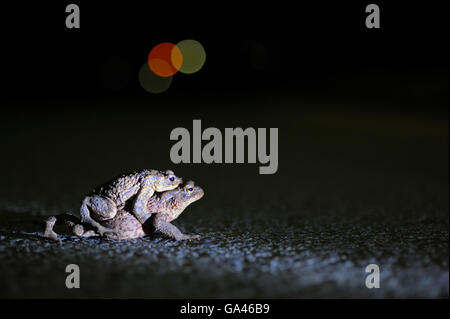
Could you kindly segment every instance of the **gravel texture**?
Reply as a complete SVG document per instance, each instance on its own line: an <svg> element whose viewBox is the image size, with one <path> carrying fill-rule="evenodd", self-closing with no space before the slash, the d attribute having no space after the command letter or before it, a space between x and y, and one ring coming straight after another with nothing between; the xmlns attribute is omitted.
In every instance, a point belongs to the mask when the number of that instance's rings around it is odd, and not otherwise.
<svg viewBox="0 0 450 319"><path fill-rule="evenodd" d="M125 117L111 114L100 123L101 128L95 133L84 130L98 121L98 115L86 119L83 128L77 126L79 118L62 114L3 123L2 132L17 132L5 140L1 171L3 182L0 191L0 297L67 297L136 298L145 297L207 298L352 297L401 298L406 297L449 298L448 179L448 119L429 119L422 117L370 116L353 112L346 114L304 112L291 117L289 108L279 111L269 122L266 109L261 109L261 123L248 115L231 122L232 114L224 114L220 122L204 116L204 127L213 126L220 128L232 126L280 127L279 169L276 175L260 176L256 164L224 165L172 165L168 157L170 147L169 134L172 127L192 125L193 116L181 115L168 123L138 128L138 138L123 142L121 151L117 153L117 139L109 139L104 127L124 121L126 130L134 125ZM113 175L142 167L172 169L187 180L192 179L205 189L205 197L189 207L174 223L186 232L199 233L204 237L200 241L176 242L158 236L120 242L99 238L79 239L66 233L61 245L42 238L43 220L50 215L69 211L76 212L83 194ZM381 289L365 288L365 267L372 263L379 264L381 272ZM65 266L76 263L81 269L81 289L65 288ZM145 149L137 157L134 151L143 145ZM40 129L30 124L40 120ZM147 134L153 134L147 145Z"/></svg>

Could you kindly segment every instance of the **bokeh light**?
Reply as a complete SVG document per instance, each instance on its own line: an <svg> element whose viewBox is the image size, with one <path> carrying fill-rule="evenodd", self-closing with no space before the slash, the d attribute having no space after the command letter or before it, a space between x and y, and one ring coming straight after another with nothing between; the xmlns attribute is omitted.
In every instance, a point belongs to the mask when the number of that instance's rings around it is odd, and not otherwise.
<svg viewBox="0 0 450 319"><path fill-rule="evenodd" d="M161 77L170 77L179 71L182 66L183 62L183 55L179 48L175 45L169 42L165 42L159 44L152 48L148 56L148 65L153 72L155 74Z"/></svg>
<svg viewBox="0 0 450 319"><path fill-rule="evenodd" d="M203 66L206 60L206 53L202 45L197 41L188 39L190 40L184 40L177 43L177 46L181 52L183 61L181 67L179 71L186 74L191 74L199 71Z"/></svg>
<svg viewBox="0 0 450 319"><path fill-rule="evenodd" d="M191 74L199 71L203 66L206 60L206 54L202 45L197 41L189 39L180 42L176 45L169 42L160 43L153 47L149 53L147 61L141 68L139 72L139 82L144 89L151 93L161 93L165 91L170 87L174 75L179 71L186 74Z"/></svg>
<svg viewBox="0 0 450 319"><path fill-rule="evenodd" d="M155 74L149 67L148 63L146 61L141 68L138 75L140 84L145 90L151 93L161 93L167 90L170 86L172 82L173 78L172 76L165 77L161 77Z"/></svg>

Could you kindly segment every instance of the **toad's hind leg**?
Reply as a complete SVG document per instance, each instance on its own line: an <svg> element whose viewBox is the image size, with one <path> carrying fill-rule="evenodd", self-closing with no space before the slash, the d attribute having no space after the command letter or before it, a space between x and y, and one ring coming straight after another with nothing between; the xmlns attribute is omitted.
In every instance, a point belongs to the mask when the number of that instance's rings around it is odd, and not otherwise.
<svg viewBox="0 0 450 319"><path fill-rule="evenodd" d="M61 240L58 236L53 229L56 224L60 225L64 225L70 227L75 235L82 237L89 237L97 235L94 231L90 229L86 230L84 226L81 224L81 220L77 217L73 215L69 214L62 214L50 217L46 221L46 225L45 230L43 236L59 242L61 242Z"/></svg>
<svg viewBox="0 0 450 319"><path fill-rule="evenodd" d="M103 226L92 218L90 212L92 212L96 218L102 221L114 218L117 213L117 208L115 204L109 199L105 197L99 196L94 196L90 197L86 197L83 201L80 210L81 221L94 227L97 231L102 236L106 233L114 233L120 241L120 235L114 230Z"/></svg>
<svg viewBox="0 0 450 319"><path fill-rule="evenodd" d="M117 213L117 207L115 203L110 199L106 197L100 196L92 196L86 197L83 201L82 208L84 206L90 210L86 211L82 211L85 213L81 215L82 223L86 221L84 219L86 214L90 216L90 213L92 213L92 217L97 220L102 221L111 219L115 217Z"/></svg>

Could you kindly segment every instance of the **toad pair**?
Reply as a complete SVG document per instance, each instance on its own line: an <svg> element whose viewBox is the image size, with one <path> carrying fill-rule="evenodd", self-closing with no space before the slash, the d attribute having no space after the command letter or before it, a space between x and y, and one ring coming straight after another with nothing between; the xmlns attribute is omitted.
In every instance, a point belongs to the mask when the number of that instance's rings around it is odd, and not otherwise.
<svg viewBox="0 0 450 319"><path fill-rule="evenodd" d="M175 226L170 223L180 215L187 206L201 198L205 192L191 181L180 187L183 181L170 170L163 172L156 170L143 170L120 176L107 183L96 188L84 198L80 210L81 220L71 214L62 214L55 217L50 217L46 222L45 237L60 241L53 228L57 221L71 227L77 236L86 237L101 235L109 238L124 239L142 237L146 235L146 227L150 221L154 228L166 235L177 240L194 239L199 239L200 235L192 235L184 234Z"/></svg>

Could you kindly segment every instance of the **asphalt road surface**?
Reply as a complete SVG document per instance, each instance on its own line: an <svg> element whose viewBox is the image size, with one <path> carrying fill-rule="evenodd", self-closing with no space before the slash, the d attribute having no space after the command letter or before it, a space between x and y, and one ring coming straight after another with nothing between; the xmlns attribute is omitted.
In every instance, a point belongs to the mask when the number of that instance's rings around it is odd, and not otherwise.
<svg viewBox="0 0 450 319"><path fill-rule="evenodd" d="M2 122L3 149L0 168L3 181L0 190L0 297L62 297L137 298L158 297L195 298L364 297L387 298L406 297L449 298L448 221L449 217L448 148L448 119L411 113L348 110L339 112L322 102L266 100L247 112L237 105L230 111L220 104L211 113L191 114L189 110L167 116L168 105L161 109L154 106L147 112L128 112L126 116L105 106L88 116L67 112L20 114ZM205 190L205 197L188 207L174 223L184 231L203 235L201 241L177 242L158 236L120 242L99 238L79 239L57 228L64 238L61 245L42 238L43 222L47 216L69 211L77 214L82 196L95 186L117 174L147 167L173 170L186 179L192 179ZM182 125L192 131L192 121L201 117L203 127L279 127L279 169L275 175L258 175L258 164L172 164L169 157L171 129ZM78 264L81 272L81 289L66 289L67 264ZM365 288L366 266L373 263L380 266L380 289ZM136 125L136 119L148 118L144 124Z"/></svg>

